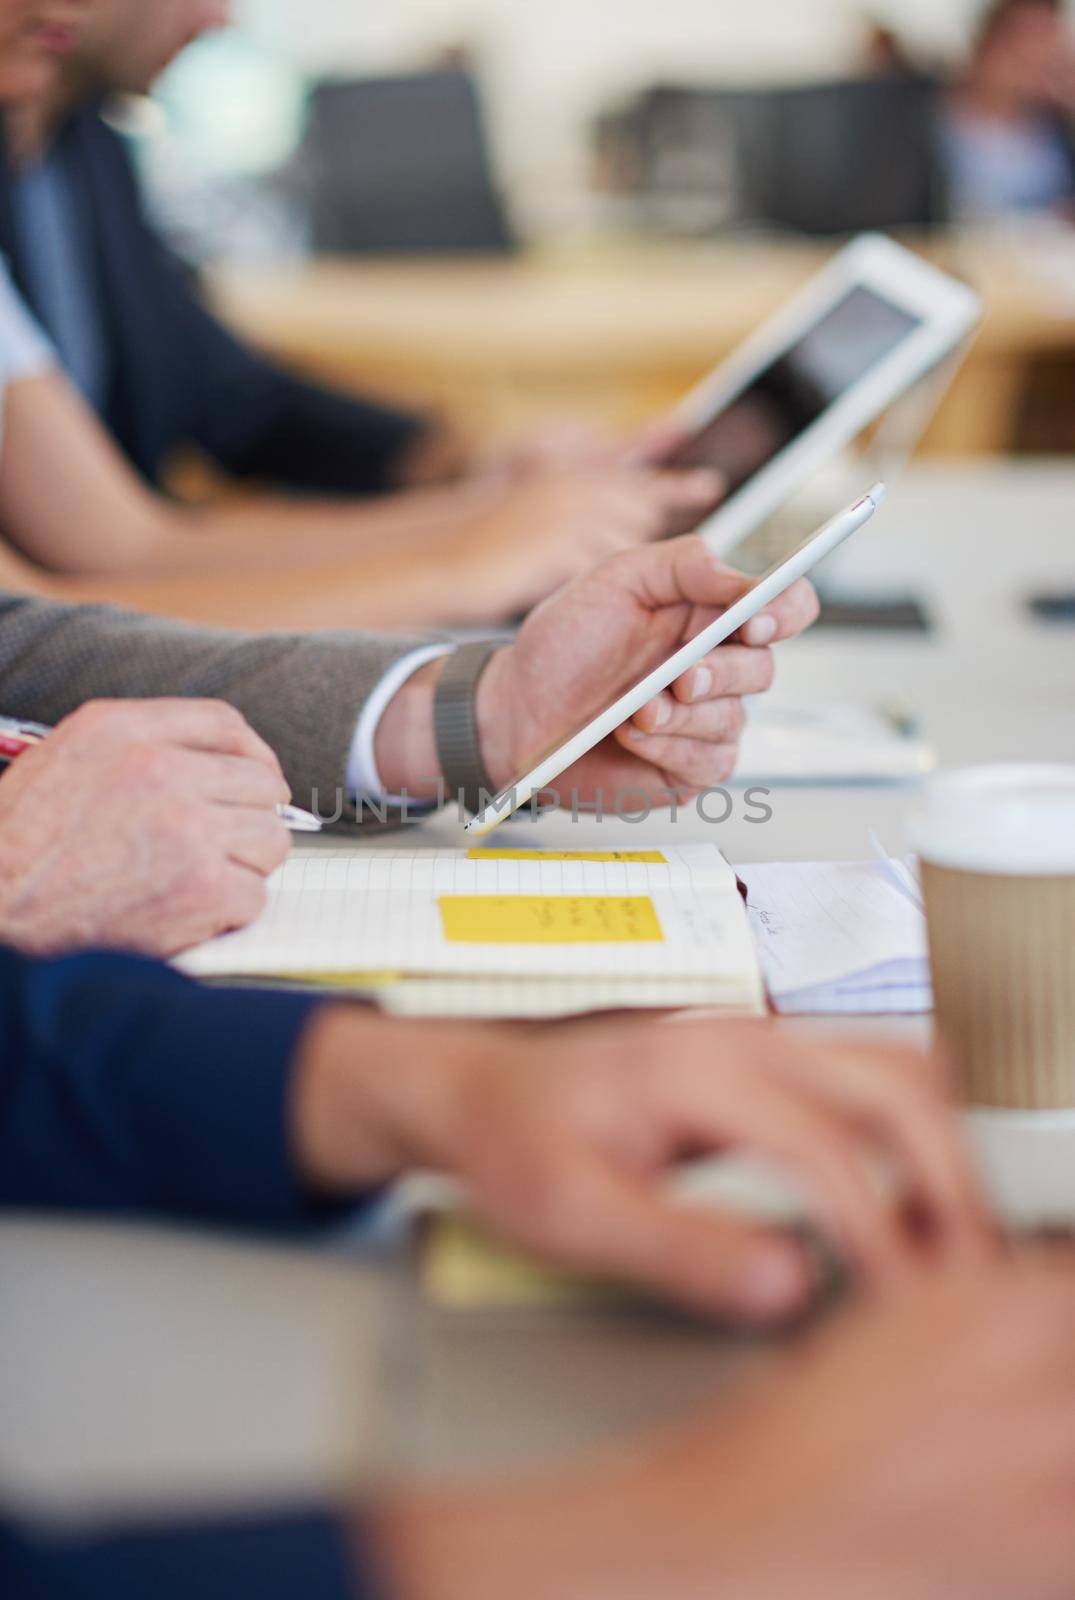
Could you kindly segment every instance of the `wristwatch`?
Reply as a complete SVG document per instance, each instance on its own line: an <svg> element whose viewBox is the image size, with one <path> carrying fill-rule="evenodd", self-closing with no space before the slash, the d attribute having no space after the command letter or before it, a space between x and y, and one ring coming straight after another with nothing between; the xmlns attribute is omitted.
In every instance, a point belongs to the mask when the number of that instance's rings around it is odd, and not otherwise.
<svg viewBox="0 0 1075 1600"><path fill-rule="evenodd" d="M477 814L483 807L482 796L492 797L497 791L485 768L479 742L476 711L476 693L480 678L491 657L503 646L503 641L480 641L461 645L445 662L436 688L434 702L434 733L448 804L459 802L471 814Z"/></svg>

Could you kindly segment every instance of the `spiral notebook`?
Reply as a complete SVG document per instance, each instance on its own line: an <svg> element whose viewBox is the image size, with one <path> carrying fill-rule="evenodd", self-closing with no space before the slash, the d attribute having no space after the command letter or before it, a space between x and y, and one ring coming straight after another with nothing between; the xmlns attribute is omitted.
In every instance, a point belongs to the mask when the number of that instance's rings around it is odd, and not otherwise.
<svg viewBox="0 0 1075 1600"><path fill-rule="evenodd" d="M373 992L387 1009L409 1015L544 1016L608 1009L698 1006L757 1014L764 1006L761 974L736 876L715 844L680 845L630 851L543 852L525 849L393 851L358 848L327 850L316 843L298 849L270 882L268 909L251 927L204 944L177 963L192 976L289 982Z"/></svg>

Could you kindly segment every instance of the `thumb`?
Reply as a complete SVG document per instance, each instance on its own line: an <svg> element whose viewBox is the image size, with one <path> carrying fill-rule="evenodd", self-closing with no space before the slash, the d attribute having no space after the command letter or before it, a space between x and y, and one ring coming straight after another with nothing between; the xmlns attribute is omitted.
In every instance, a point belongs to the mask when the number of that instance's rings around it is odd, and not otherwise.
<svg viewBox="0 0 1075 1600"><path fill-rule="evenodd" d="M627 587L645 609L654 610L686 604L718 610L726 608L745 592L752 580L718 560L698 534L688 535L632 550L621 557L619 571Z"/></svg>

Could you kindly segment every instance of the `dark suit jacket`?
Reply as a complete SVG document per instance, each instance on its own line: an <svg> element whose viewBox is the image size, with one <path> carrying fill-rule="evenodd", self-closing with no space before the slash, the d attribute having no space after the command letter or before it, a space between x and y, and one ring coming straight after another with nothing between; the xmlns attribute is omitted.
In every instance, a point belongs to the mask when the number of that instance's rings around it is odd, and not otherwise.
<svg viewBox="0 0 1075 1600"><path fill-rule="evenodd" d="M264 1520L236 1520L200 1526L151 1527L103 1535L20 1527L0 1521L0 1591L7 1600L362 1600L370 1595L361 1574L358 1542L328 1515L299 1511Z"/></svg>
<svg viewBox="0 0 1075 1600"><path fill-rule="evenodd" d="M287 1149L288 1082L295 1045L315 1002L295 995L206 990L153 963L120 955L85 955L39 962L0 948L0 1207L146 1211L248 1224L297 1225L320 1215L295 1182ZM99 1533L18 1526L0 1511L0 1593L8 1600L156 1600L195 1596L207 1600L257 1596L262 1600L360 1600L365 1590L359 1551L330 1512L301 1509L271 1518Z"/></svg>
<svg viewBox="0 0 1075 1600"><path fill-rule="evenodd" d="M154 1213L251 1225L296 1226L321 1216L295 1178L289 1153L288 1112L292 1058L316 1001L297 994L203 988L160 964L121 954L82 954L43 962L0 948L0 1207Z"/></svg>
<svg viewBox="0 0 1075 1600"><path fill-rule="evenodd" d="M98 275L114 380L103 419L140 474L156 485L175 451L195 444L231 473L313 492L368 494L391 488L391 473L402 449L427 426L423 419L302 382L258 356L227 332L206 309L190 276L154 232L146 219L123 140L91 110L76 114L62 137L91 216ZM16 283L33 306L12 209L9 173L0 172L0 249L9 257Z"/></svg>

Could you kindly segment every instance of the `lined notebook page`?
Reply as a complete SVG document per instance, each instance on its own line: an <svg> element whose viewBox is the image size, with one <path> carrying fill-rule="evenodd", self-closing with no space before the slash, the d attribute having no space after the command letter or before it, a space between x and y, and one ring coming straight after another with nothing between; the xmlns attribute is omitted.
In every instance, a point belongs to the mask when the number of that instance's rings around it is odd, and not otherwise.
<svg viewBox="0 0 1075 1600"><path fill-rule="evenodd" d="M700 844L624 853L549 854L516 850L393 852L356 849L343 853L310 847L298 850L271 881L268 909L253 927L215 940L181 958L183 969L201 976L329 976L333 974L601 979L616 981L679 979L708 980L754 993L758 967L735 877L715 845Z"/></svg>

